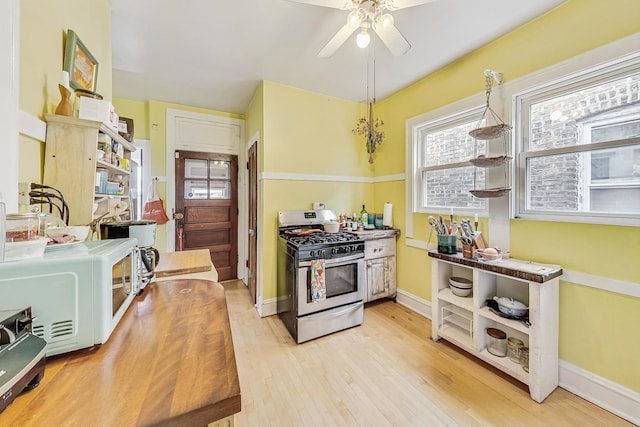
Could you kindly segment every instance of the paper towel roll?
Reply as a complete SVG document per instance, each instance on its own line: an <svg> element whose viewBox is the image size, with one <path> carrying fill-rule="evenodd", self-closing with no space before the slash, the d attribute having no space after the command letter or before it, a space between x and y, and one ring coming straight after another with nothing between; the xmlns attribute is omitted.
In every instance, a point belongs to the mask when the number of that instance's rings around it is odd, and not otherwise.
<svg viewBox="0 0 640 427"><path fill-rule="evenodd" d="M392 204L390 203L385 203L384 205L383 220L383 227L392 227Z"/></svg>

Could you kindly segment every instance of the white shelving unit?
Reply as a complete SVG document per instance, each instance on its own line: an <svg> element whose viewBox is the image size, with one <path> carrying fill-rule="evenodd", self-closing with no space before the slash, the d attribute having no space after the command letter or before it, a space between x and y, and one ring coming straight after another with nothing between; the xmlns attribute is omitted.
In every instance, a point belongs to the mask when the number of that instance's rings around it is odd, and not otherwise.
<svg viewBox="0 0 640 427"><path fill-rule="evenodd" d="M432 339L436 341L443 338L529 386L530 394L533 400L541 403L558 385L558 305L559 278L562 274L561 267L536 264L527 261L509 260L494 264L488 264L464 258L460 255L446 255L432 251L428 253L432 260ZM508 336L521 339L529 349L529 372L525 371L521 365L512 361L507 357L496 357L486 350L488 338L485 331L489 327L503 330ZM495 296L511 297L529 305L529 326L518 320L507 319L491 311L485 301ZM468 297L454 296L449 287L449 278L455 276L473 280L473 293Z"/></svg>
<svg viewBox="0 0 640 427"><path fill-rule="evenodd" d="M129 219L131 215L130 206L129 182L131 171L97 158L97 149L100 132L104 134L123 147L123 159L131 160L131 153L137 149L110 127L100 122L58 115L46 115L47 125L44 172L44 184L52 186L62 192L70 209L70 224L79 225L89 224L93 220L111 212L121 212L121 219ZM124 194L104 194L96 192L96 173L98 169L105 169L112 178L119 177L124 187Z"/></svg>

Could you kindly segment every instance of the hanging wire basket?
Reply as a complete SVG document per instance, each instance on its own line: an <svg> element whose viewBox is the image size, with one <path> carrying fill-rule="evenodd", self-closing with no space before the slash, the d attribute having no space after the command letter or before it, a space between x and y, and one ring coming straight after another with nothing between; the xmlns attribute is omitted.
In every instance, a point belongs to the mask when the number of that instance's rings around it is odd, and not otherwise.
<svg viewBox="0 0 640 427"><path fill-rule="evenodd" d="M511 156L503 155L502 156L490 157L480 156L470 160L469 161L473 166L483 168L488 168L500 166L504 165L508 160L511 160Z"/></svg>
<svg viewBox="0 0 640 427"><path fill-rule="evenodd" d="M490 140L501 138L503 143L504 155L489 157L483 155L477 156L468 162L477 168L491 168L500 166L504 166L504 182L508 185L508 162L512 158L507 154L508 134L512 130L512 126L505 123L490 107L490 97L494 79L500 84L500 75L491 70L485 70L486 106L475 128L469 132L470 136L478 140ZM473 178L474 190L469 191L473 196L479 198L495 198L507 195L512 190L508 186L502 187L482 189L476 189L476 171ZM487 121L489 114L496 124L488 126L480 126Z"/></svg>
<svg viewBox="0 0 640 427"><path fill-rule="evenodd" d="M493 85L493 80L495 77L495 73L489 70L485 70L485 77L486 106L481 116L475 129L471 130L468 134L473 138L481 140L489 140L497 138L504 135L512 129L512 125L505 124L503 120L496 114L490 106L490 97ZM487 117L487 113L489 113L496 124L488 126L481 126L484 121Z"/></svg>
<svg viewBox="0 0 640 427"><path fill-rule="evenodd" d="M474 197L481 198L494 198L501 197L507 194L511 191L511 188L505 187L500 188L496 188L479 190L470 190L470 192Z"/></svg>

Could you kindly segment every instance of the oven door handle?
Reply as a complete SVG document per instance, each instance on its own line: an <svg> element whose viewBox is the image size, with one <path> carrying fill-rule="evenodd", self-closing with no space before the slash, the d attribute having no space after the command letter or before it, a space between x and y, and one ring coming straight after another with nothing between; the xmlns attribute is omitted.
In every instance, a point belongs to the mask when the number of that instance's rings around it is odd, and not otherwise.
<svg viewBox="0 0 640 427"><path fill-rule="evenodd" d="M332 267L338 265L342 265L349 262L360 259L364 259L364 254L360 253L362 254L352 255L330 259L325 260L325 267ZM310 267L312 261L299 261L299 267Z"/></svg>

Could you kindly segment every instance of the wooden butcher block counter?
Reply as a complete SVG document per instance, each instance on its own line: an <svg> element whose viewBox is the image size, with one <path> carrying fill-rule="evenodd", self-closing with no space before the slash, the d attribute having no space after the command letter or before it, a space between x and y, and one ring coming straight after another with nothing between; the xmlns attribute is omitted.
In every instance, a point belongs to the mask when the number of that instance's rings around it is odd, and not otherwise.
<svg viewBox="0 0 640 427"><path fill-rule="evenodd" d="M191 250L176 252L161 253L158 265L155 270L155 280L162 280L179 277L180 278L206 278L212 280L217 281L218 277L217 272L211 261L210 253L208 249Z"/></svg>
<svg viewBox="0 0 640 427"><path fill-rule="evenodd" d="M224 290L219 283L197 279L181 279L162 282L147 286L143 294L136 298L107 343L90 349L48 358L44 378L37 388L18 397L0 416L0 426L205 426L209 423L231 416L241 410L240 389Z"/></svg>

